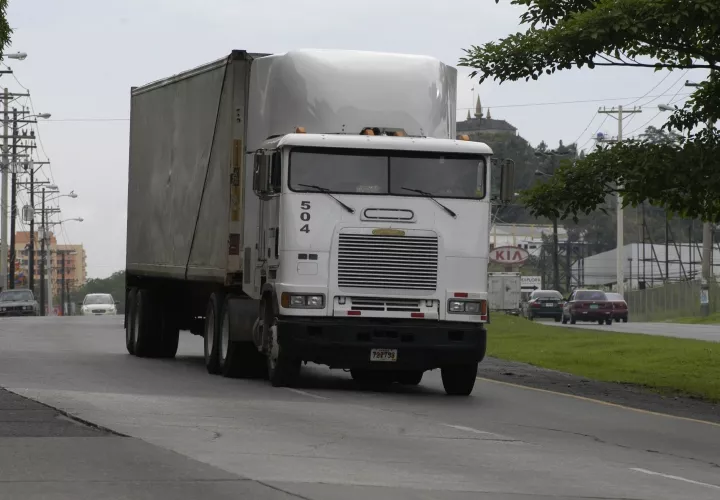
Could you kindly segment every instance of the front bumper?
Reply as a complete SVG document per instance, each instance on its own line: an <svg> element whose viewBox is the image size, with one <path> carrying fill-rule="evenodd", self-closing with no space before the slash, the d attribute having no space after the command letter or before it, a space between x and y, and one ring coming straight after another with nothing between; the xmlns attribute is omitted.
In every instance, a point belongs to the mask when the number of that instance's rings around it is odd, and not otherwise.
<svg viewBox="0 0 720 500"><path fill-rule="evenodd" d="M281 346L305 361L326 365L332 368L392 370L428 370L446 366L479 363L485 357L487 342L487 333L483 325L475 324L421 320L388 320L374 319L302 318L285 316L278 319L278 339ZM371 349L397 349L397 362L370 361Z"/></svg>
<svg viewBox="0 0 720 500"><path fill-rule="evenodd" d="M96 316L113 315L117 315L116 311L81 311L81 315L84 316Z"/></svg>
<svg viewBox="0 0 720 500"><path fill-rule="evenodd" d="M22 311L14 310L12 311L8 311L0 312L0 317L19 317L32 316L36 316L36 311L32 310L26 311Z"/></svg>

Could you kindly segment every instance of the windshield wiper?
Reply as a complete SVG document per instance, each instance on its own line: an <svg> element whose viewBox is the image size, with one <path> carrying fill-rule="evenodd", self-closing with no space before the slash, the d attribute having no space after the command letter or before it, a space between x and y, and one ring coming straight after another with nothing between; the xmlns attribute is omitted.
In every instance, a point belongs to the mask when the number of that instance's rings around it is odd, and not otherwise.
<svg viewBox="0 0 720 500"><path fill-rule="evenodd" d="M355 210L341 201L331 194L331 191L327 188L316 185L297 184L300 185L298 186L315 189L320 192L326 194L332 198L346 210L353 215L355 212Z"/></svg>
<svg viewBox="0 0 720 500"><path fill-rule="evenodd" d="M425 197L430 199L445 210L448 214L454 218L457 218L457 214L452 210L438 201L431 193L422 190L411 188L401 187L402 190L413 192L423 195Z"/></svg>

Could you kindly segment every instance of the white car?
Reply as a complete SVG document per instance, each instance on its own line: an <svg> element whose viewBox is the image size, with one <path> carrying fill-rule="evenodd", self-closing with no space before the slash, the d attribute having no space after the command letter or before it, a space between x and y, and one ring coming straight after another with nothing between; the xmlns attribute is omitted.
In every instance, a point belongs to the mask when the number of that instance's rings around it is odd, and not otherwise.
<svg viewBox="0 0 720 500"><path fill-rule="evenodd" d="M113 296L109 294L88 294L85 297L81 305L81 315L86 316L113 315L117 315L117 306L119 302L114 300Z"/></svg>

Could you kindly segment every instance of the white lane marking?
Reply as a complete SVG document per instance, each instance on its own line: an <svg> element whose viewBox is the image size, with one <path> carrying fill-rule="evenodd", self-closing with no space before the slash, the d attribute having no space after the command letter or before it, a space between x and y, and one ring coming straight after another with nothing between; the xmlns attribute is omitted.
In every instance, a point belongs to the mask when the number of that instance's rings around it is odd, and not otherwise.
<svg viewBox="0 0 720 500"><path fill-rule="evenodd" d="M655 472L640 468L631 468L630 470L650 475L660 476L666 478L684 482L707 487L720 490L720 486L715 485L701 482L685 478L678 476L670 475L662 473Z"/></svg>
<svg viewBox="0 0 720 500"><path fill-rule="evenodd" d="M286 387L287 390L295 393L313 398L323 400L328 400L329 398L317 395L304 391L296 389Z"/></svg>
<svg viewBox="0 0 720 500"><path fill-rule="evenodd" d="M446 424L440 424L443 425L443 426L456 429L477 434L492 435L496 435L496 434L489 432L483 431L469 427L456 425Z"/></svg>

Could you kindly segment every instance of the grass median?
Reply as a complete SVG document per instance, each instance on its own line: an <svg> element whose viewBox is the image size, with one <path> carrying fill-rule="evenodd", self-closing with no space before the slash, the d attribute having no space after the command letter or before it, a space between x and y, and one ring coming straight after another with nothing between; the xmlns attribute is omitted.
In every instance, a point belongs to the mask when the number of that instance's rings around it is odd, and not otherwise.
<svg viewBox="0 0 720 500"><path fill-rule="evenodd" d="M678 318L666 321L670 323L695 324L720 324L720 313L715 313L707 316L697 316Z"/></svg>
<svg viewBox="0 0 720 500"><path fill-rule="evenodd" d="M655 390L664 394L692 396L715 402L720 402L720 343L637 334L628 334L597 330L561 328L502 314L494 314L489 328L488 355L501 359L522 362L537 366L556 370L600 381L636 384Z"/></svg>

